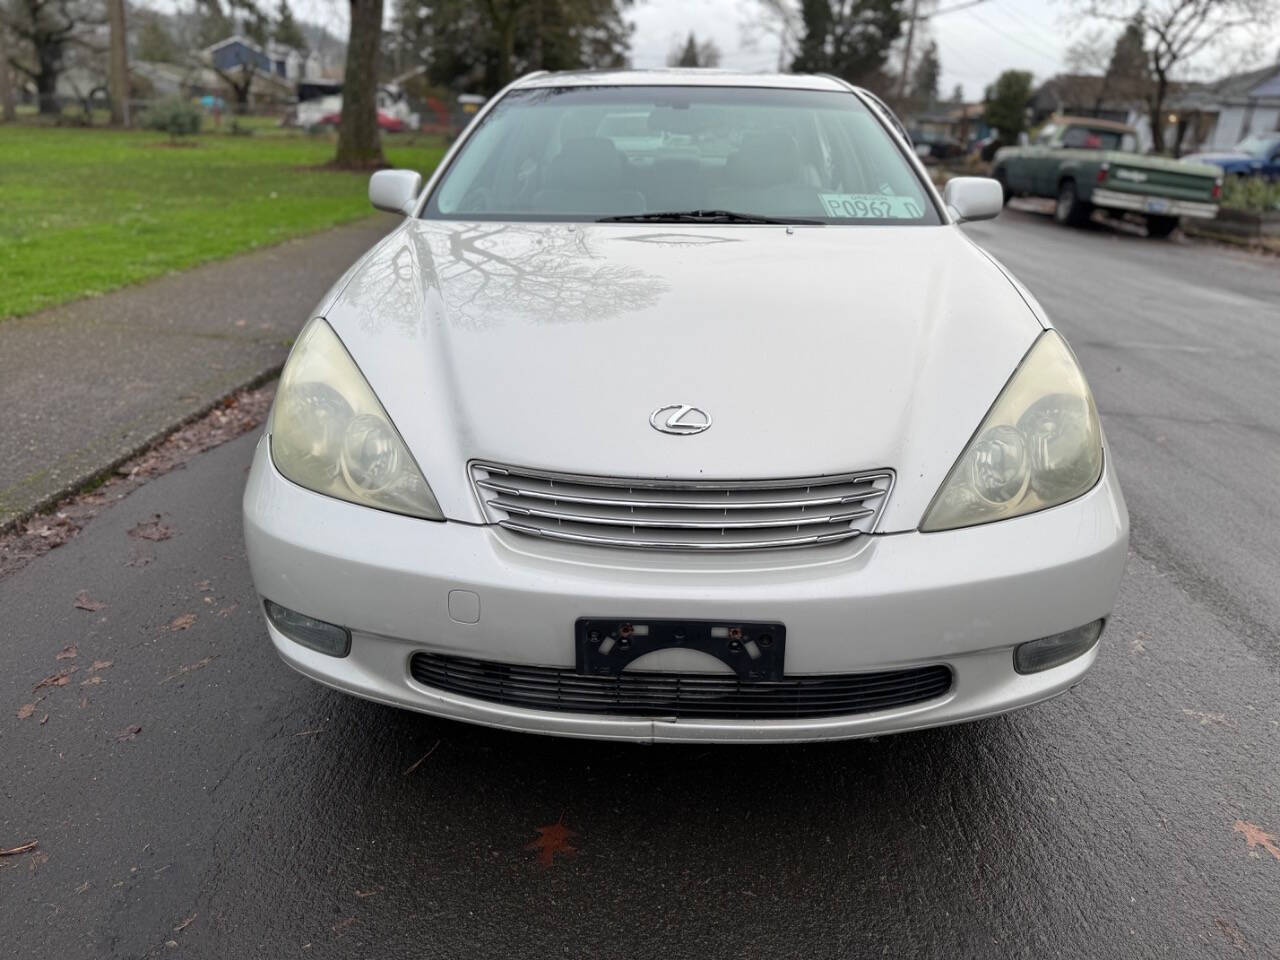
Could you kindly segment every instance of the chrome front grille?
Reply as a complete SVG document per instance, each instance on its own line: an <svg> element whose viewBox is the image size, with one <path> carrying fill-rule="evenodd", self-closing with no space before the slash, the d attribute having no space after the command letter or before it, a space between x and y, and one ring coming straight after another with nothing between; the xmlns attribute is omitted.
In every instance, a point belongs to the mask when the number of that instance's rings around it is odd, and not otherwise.
<svg viewBox="0 0 1280 960"><path fill-rule="evenodd" d="M488 521L517 532L548 539L642 549L685 550L741 550L804 546L845 540L873 531L892 487L893 473L887 470L800 479L753 481L649 480L581 476L478 462L471 464L472 479Z"/></svg>

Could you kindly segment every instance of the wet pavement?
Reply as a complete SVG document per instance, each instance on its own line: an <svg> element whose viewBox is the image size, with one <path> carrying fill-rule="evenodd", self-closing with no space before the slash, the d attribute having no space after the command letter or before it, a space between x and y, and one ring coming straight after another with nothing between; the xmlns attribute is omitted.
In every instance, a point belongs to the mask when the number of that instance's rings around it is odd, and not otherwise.
<svg viewBox="0 0 1280 960"><path fill-rule="evenodd" d="M141 488L94 520L77 538L0 582L0 752L0 850L36 840L35 850L0 858L0 954L28 957L920 957L1280 957L1280 531L1280 262L1090 230L1070 232L1023 211L971 230L1033 289L1076 347L1096 392L1134 522L1129 571L1096 668L1079 688L1047 705L977 724L868 741L795 747L645 747L528 737L457 725L354 700L312 684L282 666L266 641L243 559L238 503L255 436L244 436ZM172 536L157 541L129 534L158 516Z"/></svg>

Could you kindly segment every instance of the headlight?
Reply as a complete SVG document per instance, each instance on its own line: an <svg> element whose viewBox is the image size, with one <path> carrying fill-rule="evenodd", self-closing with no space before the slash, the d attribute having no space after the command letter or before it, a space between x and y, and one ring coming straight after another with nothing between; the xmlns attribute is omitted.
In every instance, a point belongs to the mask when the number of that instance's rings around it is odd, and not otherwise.
<svg viewBox="0 0 1280 960"><path fill-rule="evenodd" d="M1049 330L1038 339L1015 372L926 511L920 530L928 532L979 524L1034 512L1079 497L1094 486L1102 470L1101 434L1094 401L1073 354L1059 334Z"/></svg>
<svg viewBox="0 0 1280 960"><path fill-rule="evenodd" d="M444 518L423 475L369 385L335 333L323 319L315 319L303 330L283 370L272 417L270 441L274 465L285 477L310 490L366 506L427 519L440 520Z"/></svg>

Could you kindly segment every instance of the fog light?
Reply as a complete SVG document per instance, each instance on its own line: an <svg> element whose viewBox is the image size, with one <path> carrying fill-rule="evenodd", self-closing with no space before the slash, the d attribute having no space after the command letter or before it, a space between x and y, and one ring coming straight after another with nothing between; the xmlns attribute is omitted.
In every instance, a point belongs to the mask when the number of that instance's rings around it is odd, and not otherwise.
<svg viewBox="0 0 1280 960"><path fill-rule="evenodd" d="M1103 631L1104 619L1099 619L1083 626L1025 643L1016 647L1013 654L1015 671L1022 674L1035 673L1061 665L1085 653L1095 645Z"/></svg>
<svg viewBox="0 0 1280 960"><path fill-rule="evenodd" d="M273 626L291 640L324 654L336 657L344 657L350 652L351 634L346 628L311 618L264 598L264 606L267 618Z"/></svg>

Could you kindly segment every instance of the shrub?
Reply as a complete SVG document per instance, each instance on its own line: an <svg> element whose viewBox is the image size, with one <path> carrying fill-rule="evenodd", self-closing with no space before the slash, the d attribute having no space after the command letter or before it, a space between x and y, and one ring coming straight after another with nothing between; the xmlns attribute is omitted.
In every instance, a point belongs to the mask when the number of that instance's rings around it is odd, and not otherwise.
<svg viewBox="0 0 1280 960"><path fill-rule="evenodd" d="M1224 181L1221 206L1254 213L1260 213L1280 209L1280 181L1268 182L1261 177L1250 177L1228 176Z"/></svg>
<svg viewBox="0 0 1280 960"><path fill-rule="evenodd" d="M170 99L151 107L148 111L146 121L148 128L168 133L171 139L176 141L179 137L198 133L201 127L202 117L200 110L191 104L180 99Z"/></svg>

